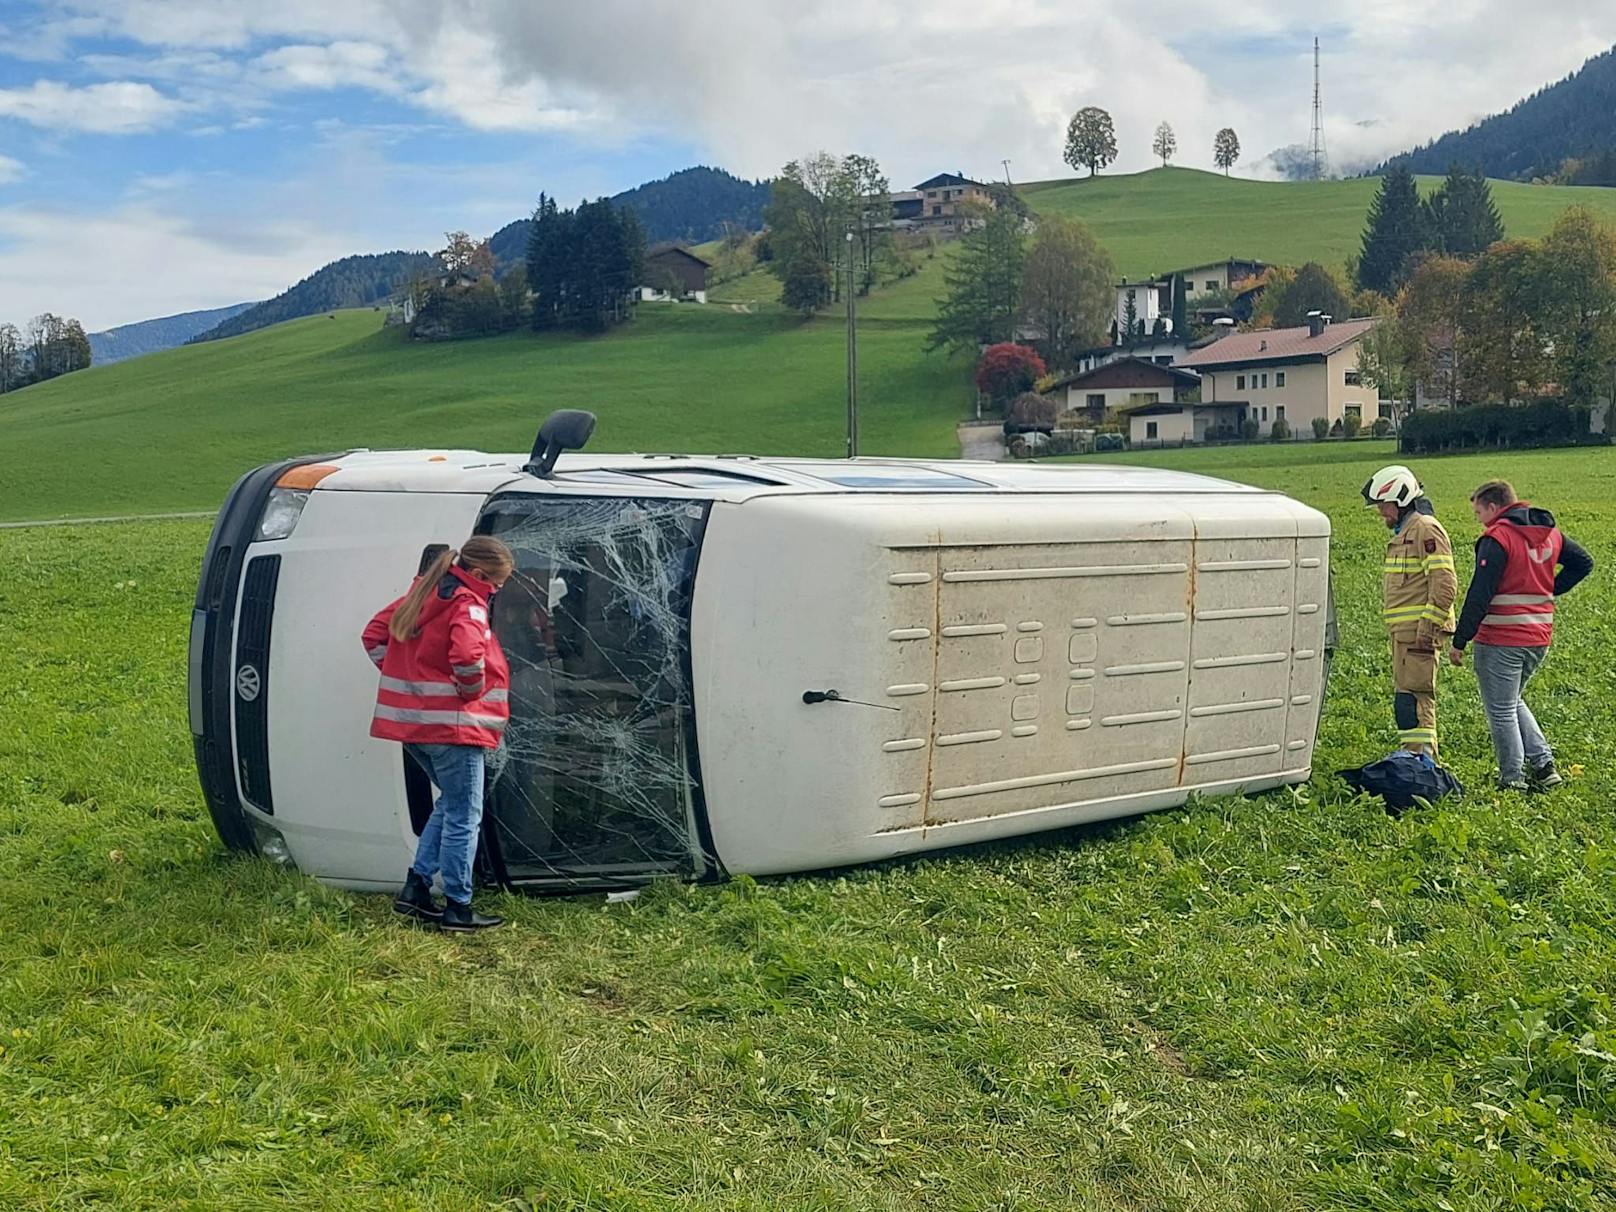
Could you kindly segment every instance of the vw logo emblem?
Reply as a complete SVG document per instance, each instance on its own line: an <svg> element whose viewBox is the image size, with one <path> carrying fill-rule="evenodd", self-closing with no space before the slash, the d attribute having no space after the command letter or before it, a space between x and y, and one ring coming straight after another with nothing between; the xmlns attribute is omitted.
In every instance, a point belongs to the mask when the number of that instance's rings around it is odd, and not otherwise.
<svg viewBox="0 0 1616 1212"><path fill-rule="evenodd" d="M239 667L236 676L236 688L238 695L242 701L250 703L257 699L261 690L261 678L258 670L252 664L245 664Z"/></svg>

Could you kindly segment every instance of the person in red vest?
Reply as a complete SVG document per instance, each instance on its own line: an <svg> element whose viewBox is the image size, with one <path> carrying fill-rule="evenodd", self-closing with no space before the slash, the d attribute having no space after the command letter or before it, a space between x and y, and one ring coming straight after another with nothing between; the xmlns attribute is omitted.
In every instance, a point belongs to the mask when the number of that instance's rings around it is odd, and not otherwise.
<svg viewBox="0 0 1616 1212"><path fill-rule="evenodd" d="M1518 500L1510 483L1498 479L1482 485L1471 495L1472 511L1485 530L1475 545L1476 566L1448 655L1453 665L1463 665L1465 645L1475 640L1475 670L1499 768L1499 787L1508 790L1546 790L1562 783L1551 748L1521 692L1540 667L1552 640L1555 600L1584 579L1594 567L1588 551L1559 531L1551 512Z"/></svg>
<svg viewBox="0 0 1616 1212"><path fill-rule="evenodd" d="M488 536L471 536L459 550L445 549L402 597L378 611L364 630L361 643L382 674L371 729L373 737L403 742L407 754L423 769L440 792L394 908L403 915L439 924L446 931L464 932L500 926L504 919L475 913L471 907L473 868L482 813L486 754L499 746L508 718L509 668L490 621L490 600L513 572L513 554L503 542ZM440 910L432 897L431 881L441 873L446 904Z"/></svg>

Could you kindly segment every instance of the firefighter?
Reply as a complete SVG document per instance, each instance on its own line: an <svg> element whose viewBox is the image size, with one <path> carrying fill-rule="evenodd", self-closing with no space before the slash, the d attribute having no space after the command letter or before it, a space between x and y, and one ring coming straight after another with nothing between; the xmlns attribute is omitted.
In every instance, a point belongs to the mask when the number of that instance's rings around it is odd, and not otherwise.
<svg viewBox="0 0 1616 1212"><path fill-rule="evenodd" d="M1498 764L1500 789L1544 791L1561 784L1551 747L1521 693L1541 665L1552 641L1556 598L1568 592L1591 573L1594 560L1579 544L1559 531L1552 513L1519 500L1508 481L1496 480L1481 485L1471 496L1472 509L1485 531L1475 546L1475 569L1448 656L1453 665L1463 665L1465 646L1475 641L1475 670Z"/></svg>
<svg viewBox="0 0 1616 1212"><path fill-rule="evenodd" d="M1451 542L1414 474L1406 466L1392 465L1377 471L1360 490L1367 504L1376 508L1392 533L1383 562L1383 618L1391 640L1394 689L1394 718L1403 749L1437 757L1436 688L1439 653L1455 630L1454 605L1458 593Z"/></svg>

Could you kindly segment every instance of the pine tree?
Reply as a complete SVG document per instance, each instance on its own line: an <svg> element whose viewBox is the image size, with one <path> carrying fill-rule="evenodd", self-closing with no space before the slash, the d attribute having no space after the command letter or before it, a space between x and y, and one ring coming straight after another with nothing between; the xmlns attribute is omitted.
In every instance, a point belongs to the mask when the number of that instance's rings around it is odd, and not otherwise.
<svg viewBox="0 0 1616 1212"><path fill-rule="evenodd" d="M1450 168L1444 182L1426 203L1427 220L1434 248L1446 255L1467 258L1476 257L1492 244L1503 238L1503 225L1486 180L1479 172L1469 172L1456 165Z"/></svg>
<svg viewBox="0 0 1616 1212"><path fill-rule="evenodd" d="M1126 341L1133 341L1139 334L1140 325L1134 292L1130 290L1126 296L1123 323L1123 336Z"/></svg>
<svg viewBox="0 0 1616 1212"><path fill-rule="evenodd" d="M1421 204L1415 182L1407 168L1400 165L1390 169L1382 179L1380 188L1369 208L1357 270L1358 286L1390 297L1402 285L1411 269L1410 262L1414 255L1431 247L1425 208Z"/></svg>
<svg viewBox="0 0 1616 1212"><path fill-rule="evenodd" d="M1011 339L1019 306L1026 252L1021 218L1008 209L1000 208L988 213L983 224L959 240L959 251L945 277L948 293L941 302L928 348L970 349Z"/></svg>
<svg viewBox="0 0 1616 1212"><path fill-rule="evenodd" d="M1175 275L1172 284L1171 319L1172 333L1182 338L1188 334L1187 319L1187 303L1186 284L1182 275Z"/></svg>

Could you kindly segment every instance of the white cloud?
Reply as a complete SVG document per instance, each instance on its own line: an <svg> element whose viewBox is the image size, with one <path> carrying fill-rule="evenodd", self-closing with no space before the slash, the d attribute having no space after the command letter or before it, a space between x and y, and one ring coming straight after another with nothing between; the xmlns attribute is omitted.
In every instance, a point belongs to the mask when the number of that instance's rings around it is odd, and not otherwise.
<svg viewBox="0 0 1616 1212"><path fill-rule="evenodd" d="M770 175L786 160L820 148L876 155L897 188L944 169L997 177L1006 158L1017 181L1071 174L1060 158L1066 121L1078 106L1097 103L1113 113L1122 155L1111 172L1148 168L1151 131L1164 118L1176 128L1181 164L1209 168L1213 132L1234 125L1249 163L1308 137L1313 16L1288 1L1155 0L1148 15L1091 0L702 0L293 0L48 0L30 53L62 58L97 37L126 43L77 62L105 83L76 88L47 81L0 91L0 113L50 129L125 132L192 119L195 155L228 164L223 140L250 128L274 161L182 188L185 159L150 165L145 180L111 183L123 200L106 215L54 217L43 203L0 211L0 316L50 309L81 314L93 327L276 292L336 255L391 246L428 246L446 229L513 218L539 186L572 198L636 184L612 178L622 160L595 152L647 138L748 176ZM1374 161L1495 111L1570 71L1616 39L1609 0L1555 0L1522 23L1515 0L1413 6L1404 0L1366 0L1333 9L1322 31L1326 137L1335 163ZM392 109L388 126L340 110L332 92L354 88L416 108L433 127L570 135L579 155L556 154L553 137L490 164L399 165L422 131ZM0 182L24 170L0 157ZM307 144L309 107L322 117Z"/></svg>
<svg viewBox="0 0 1616 1212"><path fill-rule="evenodd" d="M285 45L256 58L250 65L259 83L273 89L306 89L323 90L347 87L365 88L384 93L402 92L399 68L392 64L386 48L370 42L339 41L324 45Z"/></svg>
<svg viewBox="0 0 1616 1212"><path fill-rule="evenodd" d="M20 161L0 153L0 185L19 180L25 175L26 171L25 165Z"/></svg>
<svg viewBox="0 0 1616 1212"><path fill-rule="evenodd" d="M481 131L571 131L594 142L654 135L696 147L738 172L760 176L810 148L861 149L880 158L898 182L945 166L987 175L1008 157L1019 180L1067 173L1059 157L1065 121L1080 104L1099 103L1113 112L1121 145L1120 172L1148 167L1150 132L1164 118L1177 128L1181 163L1209 167L1212 133L1234 124L1250 160L1308 137L1312 16L1280 0L1213 6L1201 0L1157 0L1148 21L1099 0L937 0L920 6L891 0L703 0L699 14L677 0L592 0L579 4L515 0L141 0L68 0L75 20L159 48L171 72L189 55L254 55L248 83L277 90L358 87L397 97ZM1514 0L1475 0L1439 6L1365 0L1333 11L1323 30L1327 142L1344 163L1376 159L1497 110L1575 67L1616 38L1607 0L1556 0L1523 26Z"/></svg>
<svg viewBox="0 0 1616 1212"><path fill-rule="evenodd" d="M31 88L0 90L0 117L16 118L46 130L110 134L144 133L167 124L186 108L184 104L161 93L148 84L122 81L75 88L54 81L38 80Z"/></svg>
<svg viewBox="0 0 1616 1212"><path fill-rule="evenodd" d="M185 219L141 204L111 210L76 213L31 206L0 208L0 316L17 323L43 309L78 318L89 331L178 312L269 297L310 273L313 268L354 250L346 238L291 223L269 224L247 240L236 230L223 239Z"/></svg>

